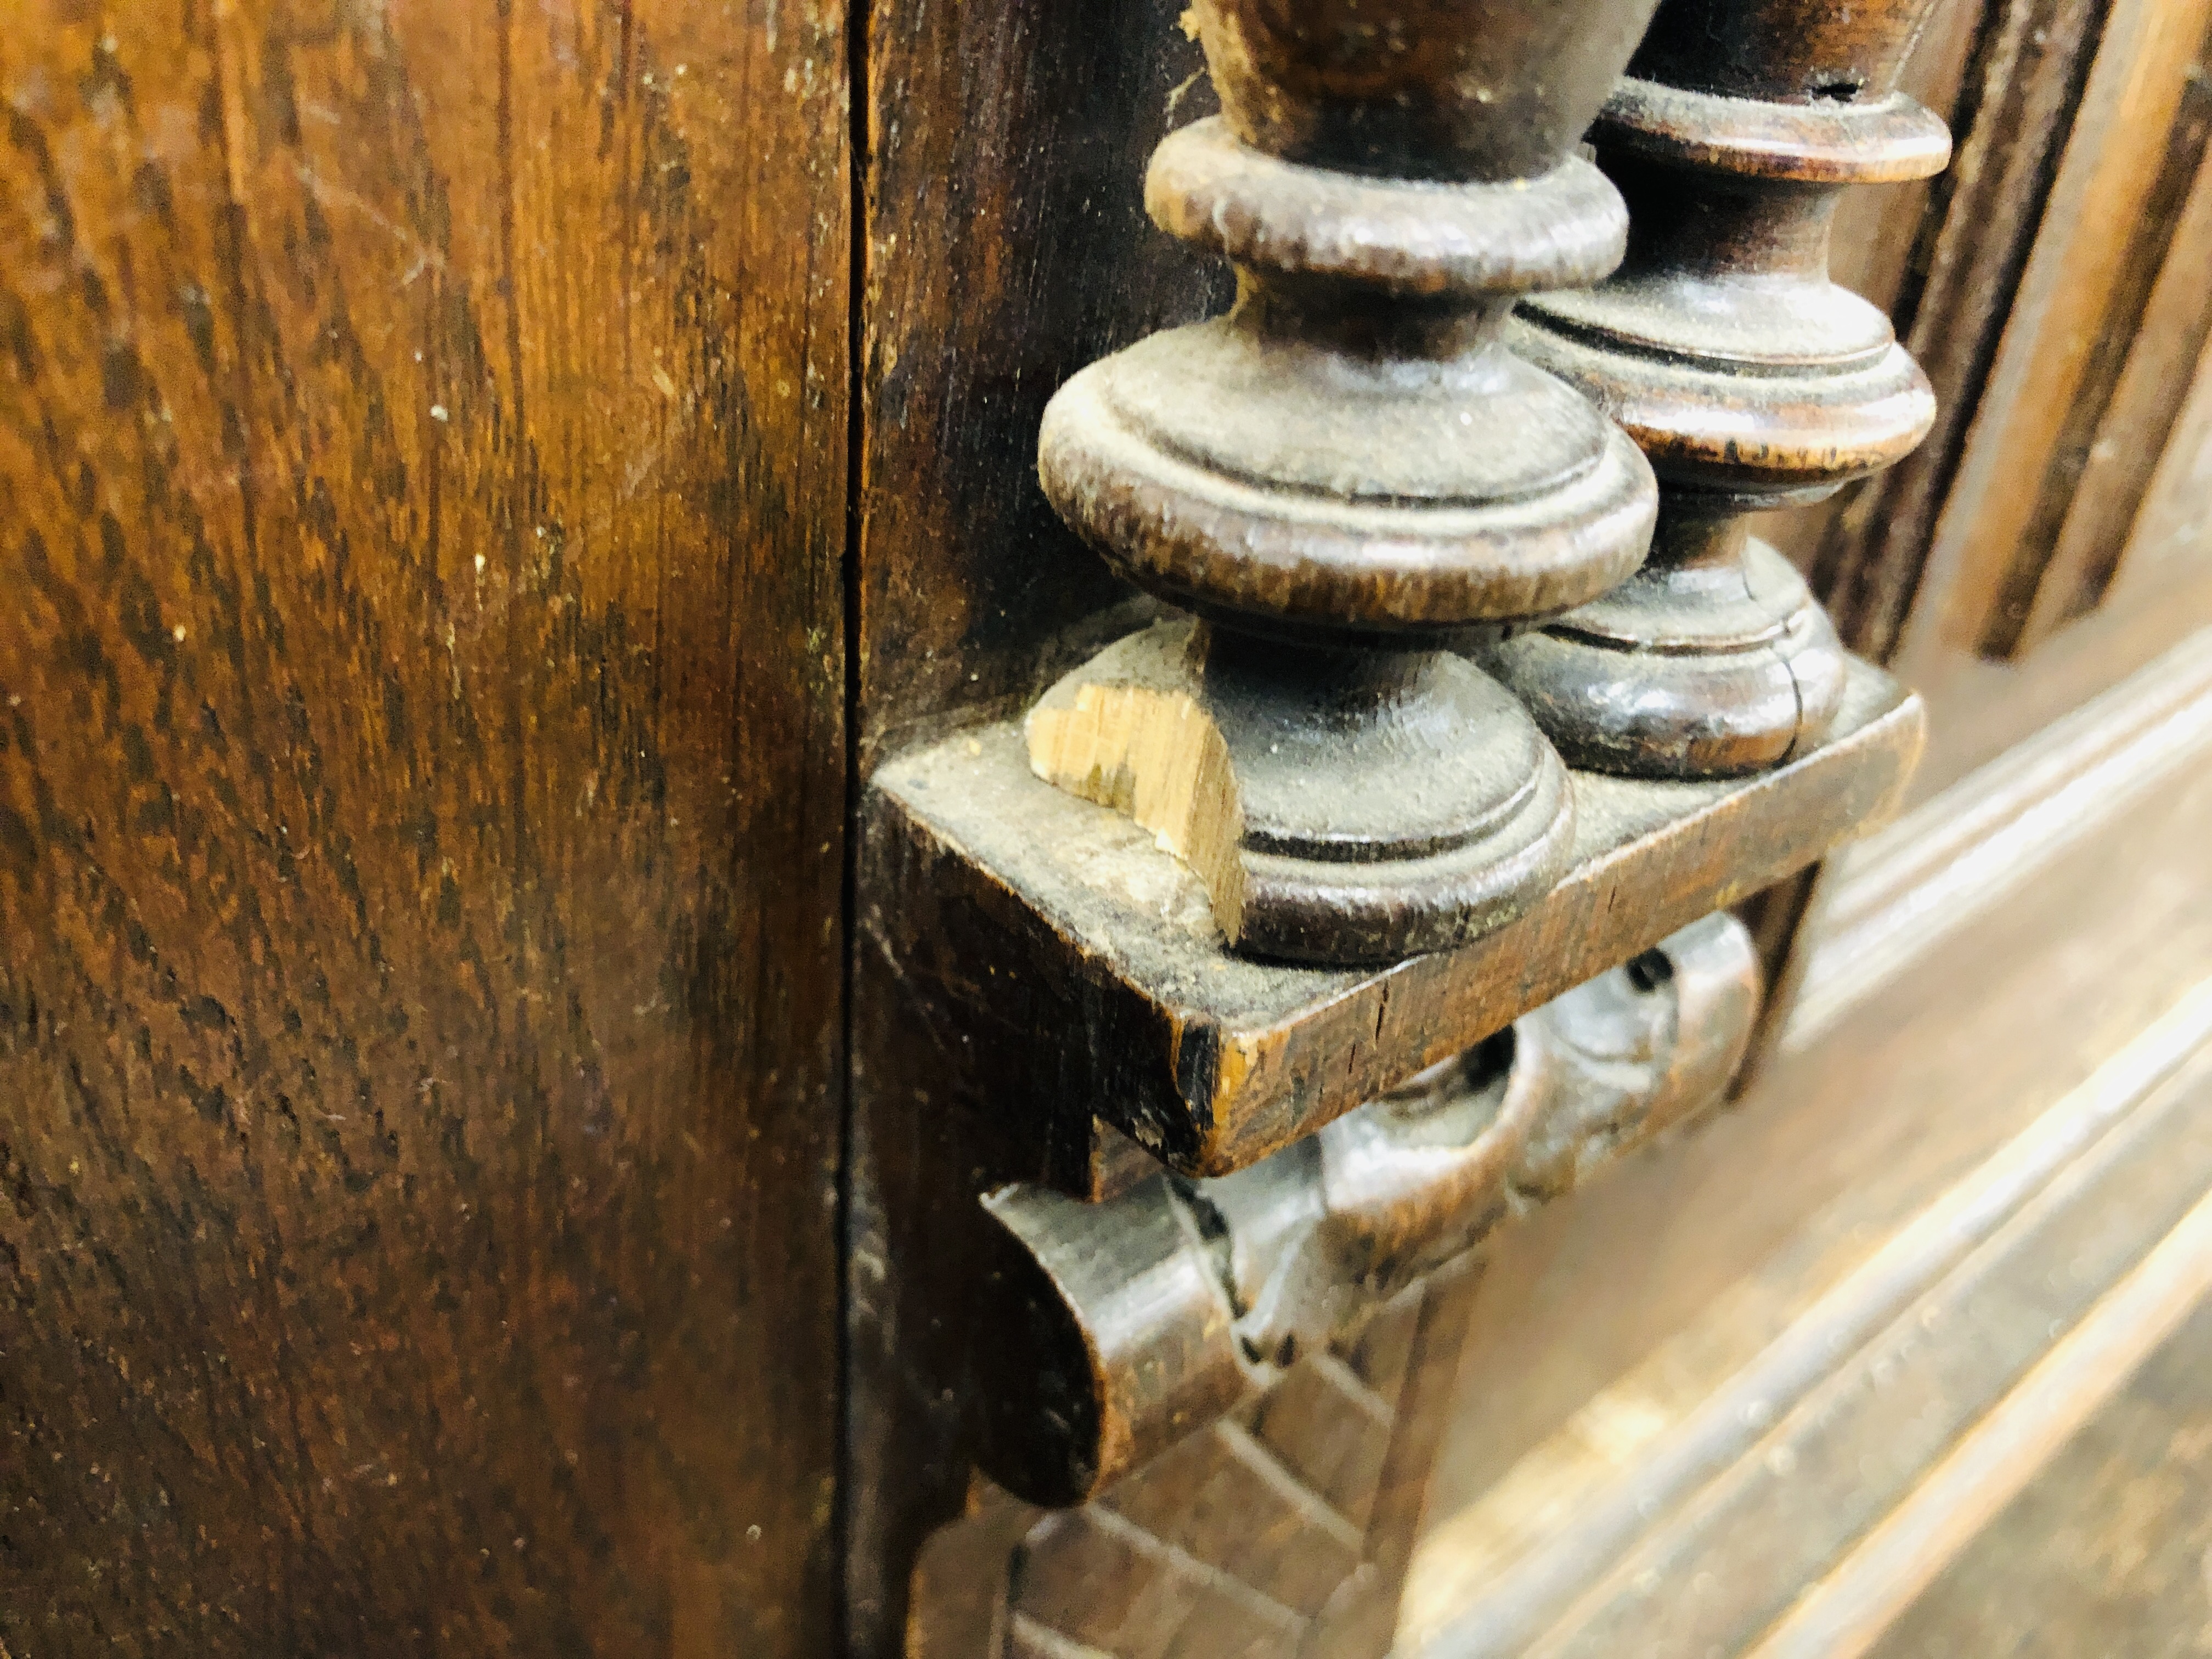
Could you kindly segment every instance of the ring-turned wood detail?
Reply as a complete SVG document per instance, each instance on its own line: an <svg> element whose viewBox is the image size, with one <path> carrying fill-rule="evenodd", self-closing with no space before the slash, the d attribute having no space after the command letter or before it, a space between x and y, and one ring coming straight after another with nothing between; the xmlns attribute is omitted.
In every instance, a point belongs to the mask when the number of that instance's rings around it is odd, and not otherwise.
<svg viewBox="0 0 2212 1659"><path fill-rule="evenodd" d="M1818 740L1835 717L1844 674L1835 629L1790 563L1747 532L1746 514L1814 501L1909 453L1934 421L1933 394L1879 310L1833 283L1826 272L1829 229L1843 185L1917 179L1942 169L1949 150L1943 123L1896 89L1902 63L1931 0L1892 0L1858 8L1786 0L1669 0L1591 132L1601 165L1630 204L1628 257L1603 286L1526 301L1510 332L1514 347L1599 401L1641 446L1662 482L1659 526L1650 561L1626 583L1546 628L1479 648L1486 665L1520 694L1572 765L1650 777L1741 775L1780 763Z"/></svg>
<svg viewBox="0 0 2212 1659"><path fill-rule="evenodd" d="M1717 1097L1742 1050L1759 994L1748 936L1724 914L1684 928L1659 948L1559 998L1496 1039L1273 1159L1224 1181L1156 1180L1107 1205L1084 1206L1032 1187L1000 1192L991 1204L1042 1300L1033 1336L1064 1318L1121 1322L1122 1346L1097 1360L1107 1391L1181 1376L1177 1404L1155 1395L1113 1466L1051 1473L999 1458L996 1472L1030 1494L1081 1507L1048 1510L980 1482L966 1517L935 1534L917 1561L908 1638L910 1659L1063 1659L1068 1655L1153 1659L1194 1653L1351 1659L1386 1653L1485 1240L1502 1220L1570 1189L1615 1156L1690 1118ZM1000 1410L1037 1409L1054 1359L999 1328ZM1159 1249L1133 1262L1130 1238L1157 1239ZM1085 1257L1085 1240L1111 1235L1113 1249Z"/></svg>
<svg viewBox="0 0 2212 1659"><path fill-rule="evenodd" d="M1146 205L1163 228L1236 263L1239 298L1227 316L1154 335L1075 375L1048 408L1039 440L1040 478L1056 508L1123 576L1206 620L1196 634L1107 653L1058 688L1030 734L1040 773L1091 798L1134 810L1161 800L1156 829L1204 874L1225 936L1247 953L1312 962L1378 962L1462 942L1515 915L1552 884L1571 846L1573 810L1562 765L1522 708L1449 645L1592 599L1633 570L1650 538L1655 486L1637 450L1570 388L1505 349L1500 331L1517 295L1598 281L1621 257L1626 222L1614 187L1570 150L1628 58L1652 0L1580 0L1537 14L1499 0L1444 8L1426 0L1385 0L1359 10L1203 0L1193 9L1224 112L1172 134L1152 157Z"/></svg>
<svg viewBox="0 0 2212 1659"><path fill-rule="evenodd" d="M1192 1181L1164 1172L1104 1202L1087 1203L1035 1183L1014 1183L982 1200L1005 1236L990 1277L1004 1309L988 1325L989 1357L979 1362L987 1468L1000 1483L1034 1502L1079 1503L1282 1376L1300 1357L1352 1340L1379 1304L1479 1244L1509 1215L1572 1189L1588 1171L1721 1096L1741 1057L1759 1000L1758 963L1743 927L1723 912L1684 927L1655 949L1556 998L1500 1033L1260 1163L1226 1176Z"/></svg>

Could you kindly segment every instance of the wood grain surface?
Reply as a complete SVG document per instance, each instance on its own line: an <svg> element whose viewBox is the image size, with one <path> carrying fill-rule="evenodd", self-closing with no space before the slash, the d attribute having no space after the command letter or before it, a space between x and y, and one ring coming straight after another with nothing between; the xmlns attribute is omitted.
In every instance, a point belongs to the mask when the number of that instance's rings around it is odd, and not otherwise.
<svg viewBox="0 0 2212 1659"><path fill-rule="evenodd" d="M1095 0L1081 7L951 6L927 0L882 0L869 23L859 509L860 737L863 771L921 734L1024 707L1052 677L1130 624L1094 619L1133 593L1054 516L1036 477L1037 427L1050 395L1080 367L1160 327L1192 321L1224 307L1234 283L1225 264L1152 228L1141 206L1146 160L1166 132L1217 108L1199 46L1177 27L1185 0Z"/></svg>
<svg viewBox="0 0 2212 1659"><path fill-rule="evenodd" d="M1577 835L1565 875L1526 915L1466 945L1376 969L1325 969L1249 959L1225 948L1195 877L1123 815L1055 789L1030 773L1018 730L1000 726L902 757L881 772L861 823L866 860L887 897L858 920L860 934L902 968L899 997L932 1002L943 1023L935 1086L980 1099L1029 1101L1028 1119L1103 1116L1186 1174L1218 1175L1246 1166L1501 1030L1522 1013L1656 944L1668 933L1784 877L1893 810L1921 746L1922 709L1887 675L1854 664L1835 732L1808 756L1754 778L1689 783L1577 775Z"/></svg>
<svg viewBox="0 0 2212 1659"><path fill-rule="evenodd" d="M2201 1655L2212 1648L2212 1512L2203 1498L2212 1480L2212 1301L2207 1301L2114 1399L2096 1414L1872 1650L1879 1659L1929 1659L1974 1649L2035 1659L2093 1652L2135 1656Z"/></svg>
<svg viewBox="0 0 2212 1659"><path fill-rule="evenodd" d="M1948 566L1942 610L1923 622L1990 655L2011 655L2024 644L2023 628L2060 524L2139 329L2203 150L2202 130L2174 150L2186 90L2195 78L2211 9L2201 0L2118 0L2107 15L2029 257L2008 302L2003 337L1981 391L1976 427L1934 534L1956 548L1933 547L1926 556ZM2202 271L2196 273L2196 305L2166 323L2178 383L2185 387L2203 337L2188 327L2206 307ZM2164 448L2166 432L2136 434L2131 442L2153 451ZM2013 481L2033 475L2039 487L2019 489Z"/></svg>
<svg viewBox="0 0 2212 1659"><path fill-rule="evenodd" d="M1160 327L1221 309L1232 289L1227 268L1149 226L1140 198L1146 159L1168 130L1215 109L1199 46L1176 27L1185 0L1092 0L1082 6L948 5L939 0L879 0L867 17L866 94L856 125L865 137L855 491L855 749L863 780L884 760L955 725L1016 714L1058 673L1136 622L1142 602L1057 520L1036 478L1037 425L1052 392L1083 364ZM909 1573L927 1532L962 1513L970 1475L962 1401L968 1311L978 1300L982 1189L1045 1172L1025 1101L966 1097L947 1058L947 1020L899 963L857 930L853 981L848 1552L845 1595L855 1653L888 1656L903 1645ZM855 888L859 917L900 900L864 851Z"/></svg>
<svg viewBox="0 0 2212 1659"><path fill-rule="evenodd" d="M1954 486L1999 344L2040 226L2112 0L1988 0L1970 8L1978 14L1949 113L1956 145L1951 167L1930 185L1914 244L1891 305L1900 340L1931 380L1938 404L1937 427L1911 457L1846 496L1826 515L1812 558L1813 580L1847 646L1881 663L1891 659L1921 590L1930 540Z"/></svg>
<svg viewBox="0 0 2212 1659"><path fill-rule="evenodd" d="M366 3L217 0L127 7L29 0L0 40L0 1134L1 1644L13 1654L817 1654L830 1643L839 1026L848 196L841 8L659 0Z"/></svg>
<svg viewBox="0 0 2212 1659"><path fill-rule="evenodd" d="M1431 1496L1431 1520L1409 1586L1407 1645L1413 1650L1487 1589L1512 1586L1530 1535L1593 1508L1591 1472L1629 1465L1723 1391L1765 1349L1967 1173L2134 1042L2212 963L2212 911L2201 876L2212 781L2200 770L2049 866L2015 897L1956 932L1840 1018L1817 1044L1784 1055L1741 1107L1671 1149L1625 1167L1603 1191L1552 1206L1499 1243L1489 1265ZM1813 1499L1795 1527L1832 1524L1833 1510Z"/></svg>

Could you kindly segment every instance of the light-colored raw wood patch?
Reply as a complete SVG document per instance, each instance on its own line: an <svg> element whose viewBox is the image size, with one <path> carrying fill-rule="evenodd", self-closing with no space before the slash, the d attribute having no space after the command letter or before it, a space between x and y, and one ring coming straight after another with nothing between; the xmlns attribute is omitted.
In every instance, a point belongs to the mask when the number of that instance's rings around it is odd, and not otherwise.
<svg viewBox="0 0 2212 1659"><path fill-rule="evenodd" d="M1187 691L1137 685L1088 684L1075 688L1067 701L1048 700L1032 713L1025 726L1031 768L1039 777L1071 793L1127 814L1153 834L1158 845L1194 870L1209 896L1216 922L1232 945L1241 933L1244 874L1239 854L1244 824L1237 783L1224 739L1201 705Z"/></svg>

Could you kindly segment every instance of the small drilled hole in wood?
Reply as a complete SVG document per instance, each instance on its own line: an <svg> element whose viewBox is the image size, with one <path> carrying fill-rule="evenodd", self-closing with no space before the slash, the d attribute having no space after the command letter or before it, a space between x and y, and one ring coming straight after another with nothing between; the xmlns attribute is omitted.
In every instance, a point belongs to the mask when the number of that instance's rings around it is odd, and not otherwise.
<svg viewBox="0 0 2212 1659"><path fill-rule="evenodd" d="M1516 1047L1515 1029L1510 1026L1474 1046L1462 1056L1462 1069L1466 1085L1478 1091L1505 1077L1511 1070Z"/></svg>

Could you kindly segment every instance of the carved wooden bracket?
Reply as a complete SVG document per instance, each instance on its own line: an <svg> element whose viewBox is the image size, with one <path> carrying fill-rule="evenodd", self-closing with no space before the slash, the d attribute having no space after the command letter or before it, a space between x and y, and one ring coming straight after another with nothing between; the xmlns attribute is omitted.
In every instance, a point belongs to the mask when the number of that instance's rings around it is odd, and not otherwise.
<svg viewBox="0 0 2212 1659"><path fill-rule="evenodd" d="M1473 943L1377 969L1314 968L1255 960L1225 948L1198 880L1133 821L1036 779L1018 725L988 726L901 757L878 773L864 825L871 899L863 922L916 1000L933 1009L943 1091L998 1120L1033 1119L1054 1146L1052 1180L1074 1192L1095 1191L1095 1113L1183 1174L1219 1176L1251 1164L1495 1032L1547 1000L1653 945L1672 931L1781 879L1893 809L1922 744L1923 706L1881 672L1852 662L1828 739L1799 760L1747 780L1666 783L1576 774L1577 825L1566 871L1530 911Z"/></svg>
<svg viewBox="0 0 2212 1659"><path fill-rule="evenodd" d="M1029 1182L1001 1188L982 1200L1004 1232L980 1373L986 1413L986 1465L1000 1485L1035 1503L1077 1504L1282 1376L1300 1358L1350 1340L1373 1311L1418 1279L1474 1249L1508 1216L1572 1189L1589 1172L1720 1098L1742 1054L1759 998L1758 965L1747 933L1725 913L1702 919L1621 969L1607 971L1526 1016L1504 1032L1241 1173L1194 1182L1162 1173L1104 1203L1087 1203Z"/></svg>
<svg viewBox="0 0 2212 1659"><path fill-rule="evenodd" d="M1636 991L1619 964L1805 867L1894 809L1921 746L1922 706L1885 674L1841 653L1791 578L1738 557L1741 510L1827 488L1911 441L1926 400L1911 365L1825 279L1826 185L1809 173L1736 178L1691 124L1647 173L1686 177L1708 225L1735 215L1736 277L1668 259L1697 234L1637 167L1633 81L1600 125L1604 163L1642 193L1632 228L1613 182L1571 149L1627 64L1651 1L1198 0L1192 9L1224 109L1155 151L1146 202L1157 224L1237 267L1229 314L1145 338L1069 379L1042 420L1039 480L1060 516L1153 605L1151 623L1114 641L1012 717L936 733L876 767L863 799L858 885L864 1095L895 1296L861 1298L860 1333L896 1353L896 1424L872 1450L925 1464L935 1519L955 1513L983 1427L953 1402L989 1399L990 1468L1030 1496L1072 1503L1209 1416L1229 1413L1091 1506L1000 1540L1006 1651L1057 1651L1048 1579L1150 1535L1163 1561L1191 1551L1176 1521L1182 1485L1264 1466L1257 1425L1316 1388L1356 1405L1395 1470L1306 1510L1347 1573L1268 1572L1286 1653L1358 1604L1384 1618L1401 1573L1368 1547L1412 1528L1354 1517L1367 1492L1413 1493L1429 1406L1407 1402L1450 1347L1463 1267L1490 1224L1719 1093L1757 1003L1735 924L1701 924L1743 967L1704 975L1678 939L1674 977ZM1553 710L1516 655L1589 634L1616 591L1638 633L1596 653L1610 707L1728 702L1746 672L1788 691L1787 718L1638 737L1674 761L1639 766L1545 735ZM1589 363L1620 356L1599 331L1512 319L1606 313L1624 246L1673 298L1742 309L1720 349L1658 353L1680 451L1613 423ZM1830 169L1905 165L1852 156L1889 129L1834 122L1832 88L1801 111L1672 85L1656 58L1638 72L1718 115L1827 132ZM1662 511L1648 451L1672 491L1654 611L1631 575ZM1000 1492L963 1521L999 1537ZM1730 445L1720 417L1733 408L1759 443ZM1804 338L1768 338L1793 309L1812 319ZM1511 1026L1512 1066L1485 1042ZM1580 387L1530 358L1570 360Z"/></svg>
<svg viewBox="0 0 2212 1659"><path fill-rule="evenodd" d="M1828 234L1843 185L1913 179L1942 170L1950 142L1942 121L1895 90L1905 57L1933 0L1896 0L1861 7L1808 7L1791 0L1668 0L1591 132L1601 165L1629 200L1632 232L1624 266L1600 288L1524 302L1511 336L1516 349L1593 396L1637 440L1662 482L1659 533L1643 571L1589 605L1482 653L1483 661L1524 699L1572 765L1649 776L1741 775L1802 753L1832 726L1847 672L1834 629L1788 562L1747 533L1747 513L1808 501L1899 459L1924 437L1936 415L1932 392L1878 309L1832 282L1827 272Z"/></svg>

